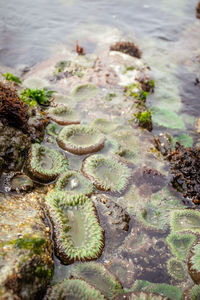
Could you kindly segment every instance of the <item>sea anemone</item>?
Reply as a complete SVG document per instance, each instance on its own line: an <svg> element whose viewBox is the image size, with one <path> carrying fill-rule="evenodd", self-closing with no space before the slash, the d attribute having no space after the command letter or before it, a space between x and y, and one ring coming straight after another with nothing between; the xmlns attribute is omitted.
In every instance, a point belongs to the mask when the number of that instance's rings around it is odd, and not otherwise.
<svg viewBox="0 0 200 300"><path fill-rule="evenodd" d="M119 193L123 191L127 187L129 178L130 178L131 173L129 168L121 163L116 161L112 158L108 158L100 154L96 154L96 155L89 156L83 163L82 170L85 176L89 178L98 189L105 191L117 192Z"/></svg>
<svg viewBox="0 0 200 300"><path fill-rule="evenodd" d="M102 264L94 262L86 262L88 263L83 263L76 265L72 272L72 277L81 279L85 281L99 290L106 298L107 299L111 299L122 292L122 287L118 280L116 280L115 276L106 269Z"/></svg>
<svg viewBox="0 0 200 300"><path fill-rule="evenodd" d="M171 230L175 232L188 231L200 233L200 212L196 210L190 209L185 209L183 210L176 210L171 212L170 217L170 222Z"/></svg>
<svg viewBox="0 0 200 300"><path fill-rule="evenodd" d="M200 284L200 243L197 243L190 251L189 255L188 256L188 270L191 277L196 284Z"/></svg>
<svg viewBox="0 0 200 300"><path fill-rule="evenodd" d="M13 173L6 174L6 176L4 182L4 188L6 192L11 191L15 191L19 193L22 192L30 190L33 188L33 181L26 175L20 172L11 172Z"/></svg>
<svg viewBox="0 0 200 300"><path fill-rule="evenodd" d="M90 196L94 190L92 185L89 180L88 180L80 173L76 171L69 171L64 173L63 173L56 182L55 189L59 191L65 191L68 193L66 194L79 195L83 195Z"/></svg>
<svg viewBox="0 0 200 300"><path fill-rule="evenodd" d="M66 157L58 151L39 144L33 144L30 150L27 168L34 178L38 179L42 181L46 182L50 181L54 179L62 172L67 170L68 165L68 161Z"/></svg>
<svg viewBox="0 0 200 300"><path fill-rule="evenodd" d="M166 240L170 247L173 254L178 258L182 260L185 260L189 251L189 250L194 242L195 242L197 237L193 234L189 233L180 233L172 232L167 238Z"/></svg>
<svg viewBox="0 0 200 300"><path fill-rule="evenodd" d="M92 202L88 197L84 196L67 195L65 192L59 191L58 192L52 191L46 197L46 203L50 218L52 221L54 230L56 254L64 263L70 263L76 260L90 260L98 258L104 245L103 240L103 232L101 227L99 224L95 209Z"/></svg>
<svg viewBox="0 0 200 300"><path fill-rule="evenodd" d="M48 293L47 298L49 300L53 300L57 299L62 300L70 299L83 300L105 300L104 296L100 293L100 291L91 286L85 282L81 280L77 279L73 279L69 280L70 279L66 279L59 283L57 284L52 287Z"/></svg>
<svg viewBox="0 0 200 300"><path fill-rule="evenodd" d="M130 292L124 293L121 295L114 298L113 300L143 300L167 300L170 298L164 297L164 296L151 293L144 292L140 291L142 292Z"/></svg>
<svg viewBox="0 0 200 300"><path fill-rule="evenodd" d="M47 126L46 131L46 133L51 136L56 137L57 137L59 133L62 128L62 127L57 124L53 123L51 123Z"/></svg>
<svg viewBox="0 0 200 300"><path fill-rule="evenodd" d="M104 147L105 138L104 135L97 130L93 128L86 125L71 125L64 127L60 132L57 138L57 141L60 147L72 153L80 155L82 154L86 154L96 152L100 150Z"/></svg>
<svg viewBox="0 0 200 300"><path fill-rule="evenodd" d="M78 124L80 123L80 118L78 114L69 107L64 105L60 105L60 106L50 108L48 111L48 115L50 118L52 120L61 125L65 125Z"/></svg>
<svg viewBox="0 0 200 300"><path fill-rule="evenodd" d="M187 276L185 267L183 263L175 258L171 258L167 263L168 273L175 279L179 281L181 281L185 280Z"/></svg>
<svg viewBox="0 0 200 300"><path fill-rule="evenodd" d="M82 84L75 86L71 92L72 96L73 96L78 100L84 100L88 98L93 98L97 96L98 90L96 86L90 83L84 83L86 84Z"/></svg>

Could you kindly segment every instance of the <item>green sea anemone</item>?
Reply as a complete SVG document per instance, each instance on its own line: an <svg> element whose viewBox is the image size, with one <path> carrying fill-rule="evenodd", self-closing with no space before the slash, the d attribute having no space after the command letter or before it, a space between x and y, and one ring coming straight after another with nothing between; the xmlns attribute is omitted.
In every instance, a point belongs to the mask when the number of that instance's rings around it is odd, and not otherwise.
<svg viewBox="0 0 200 300"><path fill-rule="evenodd" d="M112 158L108 158L100 154L96 154L96 155L89 156L83 163L82 170L85 176L89 178L94 184L98 189L106 191L117 192L121 192L127 187L129 178L130 178L131 173L129 168L121 163L116 161Z"/></svg>
<svg viewBox="0 0 200 300"><path fill-rule="evenodd" d="M65 125L78 124L80 123L80 118L78 114L69 107L65 105L61 105L59 106L50 108L48 111L48 115L50 118L52 120L61 125Z"/></svg>
<svg viewBox="0 0 200 300"><path fill-rule="evenodd" d="M57 138L57 141L60 147L72 153L81 155L82 154L86 154L96 152L100 150L104 147L105 138L104 135L97 130L93 128L86 125L71 125L64 127L60 132Z"/></svg>
<svg viewBox="0 0 200 300"><path fill-rule="evenodd" d="M182 298L182 294L179 288L175 286L166 284L164 283L152 283L148 281L142 280L136 280L131 290L135 292L138 291L143 291L153 293L164 296L165 297L168 299L175 300L181 300Z"/></svg>
<svg viewBox="0 0 200 300"><path fill-rule="evenodd" d="M138 155L133 151L128 149L123 148L115 152L117 156L118 155L119 156L121 161L129 165L132 165L137 162Z"/></svg>
<svg viewBox="0 0 200 300"><path fill-rule="evenodd" d="M47 298L49 300L57 300L55 299L64 300L68 300L66 299L75 300L105 300L104 296L100 293L100 291L91 286L85 282L81 280L77 279L73 279L69 280L70 279L66 279L62 281L63 282L57 284L52 287L48 293Z"/></svg>
<svg viewBox="0 0 200 300"><path fill-rule="evenodd" d="M107 299L112 299L117 295L121 293L122 293L122 287L120 283L116 279L113 274L108 271L102 264L93 262L89 262L85 263L82 263L75 266L72 273L73 277L81 279L87 282L91 285L98 289L106 298Z"/></svg>
<svg viewBox="0 0 200 300"><path fill-rule="evenodd" d="M92 185L89 180L88 180L80 173L76 171L69 171L64 173L59 177L59 178L56 183L55 189L59 191L65 191L69 194L78 195L83 195L90 196L94 190Z"/></svg>
<svg viewBox="0 0 200 300"><path fill-rule="evenodd" d="M132 292L124 293L121 295L116 297L114 300L166 300L170 299L163 296L155 294L143 292L142 291L140 292Z"/></svg>
<svg viewBox="0 0 200 300"><path fill-rule="evenodd" d="M112 273L117 277L124 287L128 288L133 284L135 277L135 272L134 265L131 259L127 260L128 259L114 258L110 261L108 263L107 261L105 265L109 270Z"/></svg>
<svg viewBox="0 0 200 300"><path fill-rule="evenodd" d="M83 100L89 98L93 98L98 94L98 90L96 86L90 83L84 83L86 84L82 84L75 86L71 92L72 96L73 96L78 100Z"/></svg>
<svg viewBox="0 0 200 300"><path fill-rule="evenodd" d="M91 124L91 126L92 126L100 130L101 132L106 133L110 133L116 130L118 126L122 125L123 124L121 120L115 120L111 121L103 118L97 118L99 119L95 119Z"/></svg>
<svg viewBox="0 0 200 300"><path fill-rule="evenodd" d="M46 203L50 218L52 221L54 228L54 232L57 256L65 263L69 263L78 260L87 260L96 259L101 253L103 246L103 231L99 224L94 206L92 202L88 197L84 196L67 195L65 192L59 191L58 192L52 191L46 197Z"/></svg>
<svg viewBox="0 0 200 300"><path fill-rule="evenodd" d="M200 284L200 242L193 247L192 248L188 256L188 270L191 277L195 283Z"/></svg>
<svg viewBox="0 0 200 300"><path fill-rule="evenodd" d="M163 209L159 207L155 206L149 204L137 214L137 218L140 223L143 227L144 229L157 232L166 232L168 228L168 213Z"/></svg>
<svg viewBox="0 0 200 300"><path fill-rule="evenodd" d="M179 281L181 281L185 280L187 276L186 274L186 270L184 264L180 261L175 258L171 258L167 263L168 273L175 279Z"/></svg>
<svg viewBox="0 0 200 300"><path fill-rule="evenodd" d="M29 155L28 163L27 167L30 173L37 179L44 181L50 181L54 179L62 172L67 170L68 165L68 161L66 157L58 151L39 144L33 144L30 150Z"/></svg>
<svg viewBox="0 0 200 300"><path fill-rule="evenodd" d="M183 210L176 210L171 212L170 217L170 222L171 230L176 232L187 231L195 232L199 233L200 231L200 212L196 210L190 209L187 209Z"/></svg>
<svg viewBox="0 0 200 300"><path fill-rule="evenodd" d="M47 126L46 131L46 133L51 136L56 137L57 137L57 136L62 128L62 127L57 124L53 123L51 123Z"/></svg>
<svg viewBox="0 0 200 300"><path fill-rule="evenodd" d="M168 236L166 240L170 247L173 254L178 258L182 260L185 260L190 249L192 245L195 241L197 237L195 235L188 233L182 234L184 233L177 233L173 232Z"/></svg>

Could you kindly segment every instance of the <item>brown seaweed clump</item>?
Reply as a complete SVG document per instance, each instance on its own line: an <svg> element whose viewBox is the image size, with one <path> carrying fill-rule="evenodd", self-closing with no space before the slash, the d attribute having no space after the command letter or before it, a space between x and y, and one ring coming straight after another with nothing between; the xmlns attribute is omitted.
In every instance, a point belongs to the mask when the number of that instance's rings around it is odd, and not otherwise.
<svg viewBox="0 0 200 300"><path fill-rule="evenodd" d="M138 47L132 42L127 42L123 41L125 42L118 42L110 47L110 51L118 51L129 55L134 57L141 58L141 54L142 54Z"/></svg>
<svg viewBox="0 0 200 300"><path fill-rule="evenodd" d="M196 17L199 18L200 18L200 1L199 1L196 8Z"/></svg>
<svg viewBox="0 0 200 300"><path fill-rule="evenodd" d="M183 193L184 197L190 198L196 204L200 204L200 147L186 148L182 146L178 143L176 143L175 149L168 157L171 164L171 168L173 176L172 179L172 183L173 187L177 189L178 191Z"/></svg>
<svg viewBox="0 0 200 300"><path fill-rule="evenodd" d="M0 82L0 119L5 125L8 124L15 127L20 129L25 132L29 131L28 130L28 126L27 124L29 117L28 106L20 99L16 91L11 85L5 84L2 82Z"/></svg>

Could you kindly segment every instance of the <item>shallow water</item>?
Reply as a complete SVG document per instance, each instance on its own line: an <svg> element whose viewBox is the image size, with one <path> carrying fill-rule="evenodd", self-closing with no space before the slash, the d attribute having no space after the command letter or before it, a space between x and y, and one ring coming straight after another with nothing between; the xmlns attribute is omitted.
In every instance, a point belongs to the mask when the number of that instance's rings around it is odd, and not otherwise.
<svg viewBox="0 0 200 300"><path fill-rule="evenodd" d="M153 77L156 85L155 92L148 97L147 102L153 113L154 128L153 135L166 130L176 137L187 133L193 138L193 142L197 143L199 138L195 130L195 123L199 114L199 103L200 85L196 79L200 77L200 41L199 37L200 21L196 19L195 14L196 0L157 0L151 1L145 0L106 1L52 0L34 1L33 3L22 0L5 2L0 0L0 65L18 70L25 66L31 67L42 61L62 52L64 47L74 51L76 39L87 53L109 49L109 46L123 36L135 42L143 52L143 58L151 68ZM185 281L178 282L170 277L167 273L166 263L171 256L169 248L164 242L169 232L169 228L161 211L157 210L157 205L161 205L159 199L163 197L167 203L162 203L167 212L177 200L166 190L151 191L149 184L145 182L139 185L137 179L142 175L136 171L134 174L135 178L124 196L111 195L112 200L126 208L131 215L140 212L146 215L147 222L151 221L152 227L152 232L146 234L138 223L132 218L130 223L129 240L125 238L127 234L120 234L113 239L113 233L111 228L106 233L106 245L100 260L109 265L108 258L119 253L131 270L132 263L139 267L134 270L137 279L176 284L183 290L192 284L191 280L187 274ZM138 153L144 150L143 137L131 138L121 135L119 140L125 139L124 144L136 149ZM55 281L62 279L69 273L70 267L63 266L55 257ZM138 236L141 246L141 256L138 251L130 252L131 237ZM80 169L83 157L78 158L68 154L71 168ZM107 228L107 218L97 208L103 228ZM171 119L163 118L163 112L169 108L173 113ZM80 103L79 109L83 119L88 113L81 111L85 104ZM154 168L154 162L151 163L151 157L146 157L145 163ZM117 98L113 105L107 106L111 110L121 102ZM154 212L148 205L147 194L154 206ZM160 218L160 232L156 232L158 215ZM157 168L165 174L162 163L157 163ZM96 107L95 103L89 101L88 106ZM95 119L95 109L91 114L91 119ZM111 247L109 243L111 237L113 241ZM122 241L125 249L120 248ZM177 206L183 207L178 201ZM106 146L102 151L106 152ZM154 181L151 185L157 185ZM101 197L107 197L106 193ZM133 248L139 247L134 244ZM144 202L139 203L138 199ZM129 279L132 284L133 279Z"/></svg>

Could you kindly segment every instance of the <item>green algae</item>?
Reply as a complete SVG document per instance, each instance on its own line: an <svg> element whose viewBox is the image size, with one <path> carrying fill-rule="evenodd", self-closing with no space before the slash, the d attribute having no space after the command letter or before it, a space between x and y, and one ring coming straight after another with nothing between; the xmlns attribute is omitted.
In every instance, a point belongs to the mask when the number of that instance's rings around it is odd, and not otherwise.
<svg viewBox="0 0 200 300"><path fill-rule="evenodd" d="M107 299L112 299L117 295L122 293L122 287L118 280L114 277L114 275L107 270L102 264L93 262L87 262L89 263L84 263L76 265L72 273L73 277L81 279L87 282L91 285L93 286L101 292L106 298Z"/></svg>
<svg viewBox="0 0 200 300"><path fill-rule="evenodd" d="M121 192L127 187L129 178L130 178L131 173L129 168L122 164L123 163L118 162L112 158L106 157L100 154L90 156L84 161L83 165L82 170L85 176L89 178L98 189L108 191L117 192Z"/></svg>
<svg viewBox="0 0 200 300"><path fill-rule="evenodd" d="M53 191L46 196L46 202L50 217L54 225L54 229L56 248L57 254L65 264L77 260L89 260L97 258L101 253L103 246L103 231L99 224L93 204L91 200L85 196L68 195L64 192L60 191L57 192Z"/></svg>
<svg viewBox="0 0 200 300"><path fill-rule="evenodd" d="M162 127L173 129L178 129L185 130L185 125L183 121L178 115L178 114L173 111L169 110L165 108L157 108L153 107L152 110L152 120L154 124L154 122L158 125Z"/></svg>
<svg viewBox="0 0 200 300"><path fill-rule="evenodd" d="M14 243L15 247L22 249L28 249L35 254L37 254L41 255L43 250L43 246L47 245L46 244L46 240L44 238L34 237L25 236L22 238L17 239Z"/></svg>
<svg viewBox="0 0 200 300"><path fill-rule="evenodd" d="M185 260L192 245L196 240L198 238L194 235L189 233L178 233L172 232L167 238L166 240L170 247L173 254L178 258L182 260Z"/></svg>

